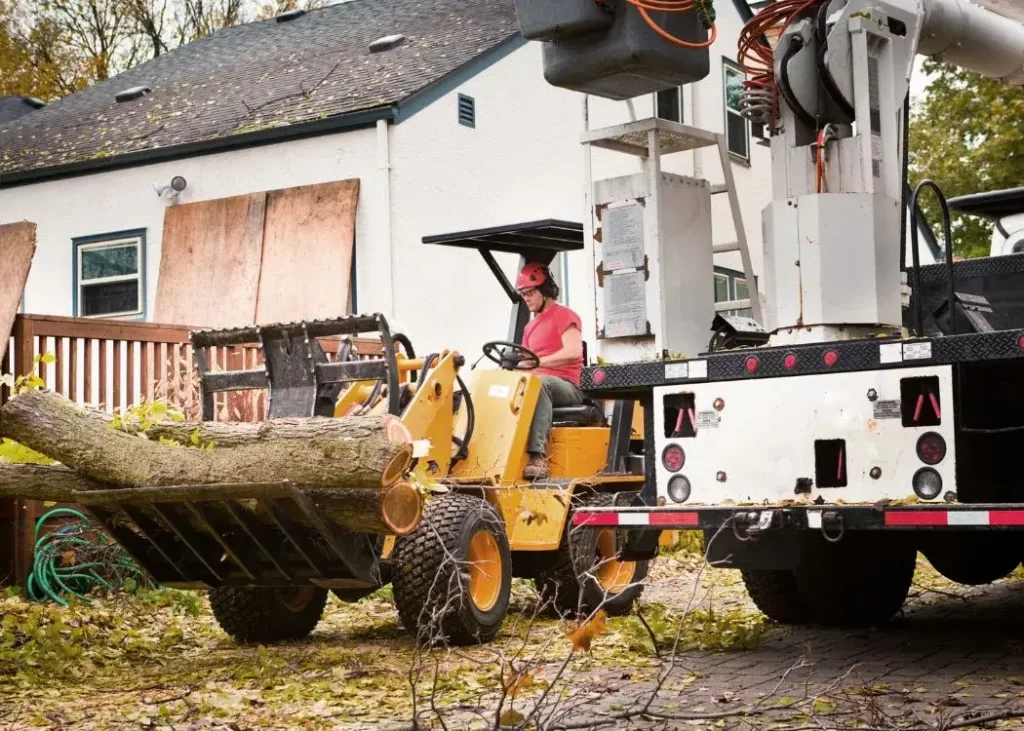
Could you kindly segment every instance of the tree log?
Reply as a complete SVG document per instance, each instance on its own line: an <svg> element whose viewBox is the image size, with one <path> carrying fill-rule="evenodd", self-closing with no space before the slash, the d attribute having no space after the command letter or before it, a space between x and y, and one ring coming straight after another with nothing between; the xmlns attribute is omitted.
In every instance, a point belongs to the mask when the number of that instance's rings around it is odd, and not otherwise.
<svg viewBox="0 0 1024 731"><path fill-rule="evenodd" d="M89 408L82 408L58 394L32 390L14 396L0 411L0 434L33 449L89 478L117 487L286 481L306 486L338 489L390 487L403 477L412 459L412 446L403 435L396 436L392 417L361 417L335 420L329 437L311 436L299 439L264 439L227 449L200 450L152 441L111 428L108 420Z"/></svg>
<svg viewBox="0 0 1024 731"><path fill-rule="evenodd" d="M408 482L400 481L385 489L367 489L351 488L343 491L317 488L306 488L301 491L329 518L337 524L358 532L404 535L414 529L421 518L422 500L417 490ZM110 489L107 485L85 477L66 467L57 465L13 464L0 462L0 498L20 498L83 505L113 505L118 501L107 493L93 495L89 493ZM239 501L246 514L258 522L271 526L275 524L270 514L260 509L258 500L282 495L279 485L257 483L228 489L229 494ZM184 487L150 487L133 489L132 494L144 500L149 497L173 495L175 502L193 501L198 505L210 497L199 486ZM289 511L294 519L304 522L301 510ZM194 528L202 530L201 524L188 517Z"/></svg>
<svg viewBox="0 0 1024 731"><path fill-rule="evenodd" d="M214 449L224 447L236 447L254 443L280 440L341 439L354 439L354 418L343 419L328 417L312 417L308 418L282 418L257 422L187 422L161 421L149 426L145 434L150 439L169 439L184 445L190 445L194 433L198 430L198 439L204 443L213 443ZM371 429L377 429L376 422L382 421L388 438L398 442L411 442L412 438L406 426L396 416L370 417ZM125 424L125 430L129 433L142 433L137 425ZM102 417L112 422L111 417L104 412L99 412Z"/></svg>

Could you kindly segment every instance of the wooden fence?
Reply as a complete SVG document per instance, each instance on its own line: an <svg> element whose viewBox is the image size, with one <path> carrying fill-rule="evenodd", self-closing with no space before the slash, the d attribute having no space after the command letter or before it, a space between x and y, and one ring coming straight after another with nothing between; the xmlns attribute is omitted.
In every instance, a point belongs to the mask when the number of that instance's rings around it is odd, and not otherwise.
<svg viewBox="0 0 1024 731"><path fill-rule="evenodd" d="M35 315L17 315L0 372L21 376L34 373L44 379L46 387L79 403L122 413L144 400L163 400L183 411L190 420L200 419L200 397L193 359L188 326ZM45 509L39 501L0 499L0 584L22 584L31 569L34 525ZM266 391L219 393L215 399L215 419L221 421L249 421L261 419L265 413ZM253 346L209 349L208 357L218 371L255 368L262 364L262 354ZM380 354L379 341L355 338L353 344L356 357L370 357ZM336 355L342 339L325 337L319 341L330 358ZM36 362L36 357L48 353L56 357L53 363ZM0 406L9 398L8 388L0 385Z"/></svg>

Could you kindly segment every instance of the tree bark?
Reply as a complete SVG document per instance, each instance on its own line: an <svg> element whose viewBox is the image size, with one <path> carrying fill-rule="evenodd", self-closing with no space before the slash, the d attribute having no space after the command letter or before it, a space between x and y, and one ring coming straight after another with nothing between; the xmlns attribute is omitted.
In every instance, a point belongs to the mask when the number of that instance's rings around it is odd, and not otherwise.
<svg viewBox="0 0 1024 731"><path fill-rule="evenodd" d="M329 417L311 417L307 418L282 418L257 422L176 422L168 420L152 424L143 435L151 440L168 439L184 445L191 445L194 432L198 431L198 439L204 443L212 443L214 449L222 447L236 447L253 443L279 440L342 439L350 439L358 436L354 429L355 420ZM413 441L405 425L396 417L370 417L369 422L383 421L385 431L389 438L398 441ZM126 424L124 430L133 434L143 434L137 425ZM99 412L100 416L111 423L113 419L105 412ZM369 429L376 429L375 423Z"/></svg>
<svg viewBox="0 0 1024 731"><path fill-rule="evenodd" d="M53 393L33 390L12 397L0 411L0 436L7 437L74 469L81 475L115 487L164 486L168 485L289 481L298 485L331 489L378 489L392 486L404 476L413 455L407 430L393 417L366 417L322 420L331 426L312 419L300 424L276 423L269 426L261 438L259 424L234 425L236 433L255 433L256 438L225 449L202 450L156 442L111 428L109 419ZM301 435L295 438L281 437L295 426Z"/></svg>
<svg viewBox="0 0 1024 731"><path fill-rule="evenodd" d="M417 490L408 482L400 481L385 489L347 489L343 491L317 488L302 489L303 493L333 522L357 532L404 535L414 529L421 517L422 501ZM57 465L13 464L0 462L0 498L20 498L83 505L113 505L119 501L108 493L90 494L109 489L107 485L85 477L66 467ZM255 483L232 488L231 493L249 517L267 525L274 525L273 519L259 508L258 500L280 496L281 490L277 484ZM146 495L167 497L171 492L177 502L193 501L197 506L210 496L200 486L134 488L131 494L144 500ZM292 510L289 515L300 522L306 523L301 510ZM201 531L203 526L189 517L189 523Z"/></svg>

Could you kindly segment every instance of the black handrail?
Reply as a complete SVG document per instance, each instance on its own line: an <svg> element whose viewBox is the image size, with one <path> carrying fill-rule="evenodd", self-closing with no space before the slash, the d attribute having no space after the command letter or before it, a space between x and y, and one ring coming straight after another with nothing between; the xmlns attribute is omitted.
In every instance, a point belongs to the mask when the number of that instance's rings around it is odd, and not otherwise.
<svg viewBox="0 0 1024 731"><path fill-rule="evenodd" d="M952 243L949 211L945 197L938 185L929 178L918 183L913 192L910 200L911 218L911 229L914 289L913 293L918 336L924 336L923 317L923 306L920 281L920 265L917 220L919 213L918 197L922 189L927 187L934 190L943 213L943 229L948 285L948 302L952 334L957 334Z"/></svg>

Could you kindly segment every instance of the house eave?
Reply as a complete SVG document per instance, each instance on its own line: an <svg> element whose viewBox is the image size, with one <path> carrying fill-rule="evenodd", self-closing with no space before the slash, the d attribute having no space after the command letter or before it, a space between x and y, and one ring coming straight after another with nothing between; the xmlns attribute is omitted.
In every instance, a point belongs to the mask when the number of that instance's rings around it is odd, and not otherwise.
<svg viewBox="0 0 1024 731"><path fill-rule="evenodd" d="M374 126L380 120L395 121L398 108L393 104L312 121L178 145L154 148L105 158L80 161L63 165L23 170L11 173L0 173L0 189L56 180L223 152L248 148Z"/></svg>

